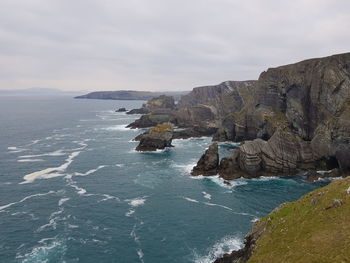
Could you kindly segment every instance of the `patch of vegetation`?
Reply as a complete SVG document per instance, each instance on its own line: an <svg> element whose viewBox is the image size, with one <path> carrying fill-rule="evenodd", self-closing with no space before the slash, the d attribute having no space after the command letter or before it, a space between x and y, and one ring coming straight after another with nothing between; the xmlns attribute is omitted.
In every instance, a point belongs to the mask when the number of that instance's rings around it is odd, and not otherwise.
<svg viewBox="0 0 350 263"><path fill-rule="evenodd" d="M161 123L163 124L158 124L158 125L152 128L151 127L151 132L169 132L167 131L171 132L173 128L173 125L170 123Z"/></svg>
<svg viewBox="0 0 350 263"><path fill-rule="evenodd" d="M350 262L350 193L346 193L350 186L350 177L347 178L334 181L327 186L314 191L304 196L296 202L287 203L277 210L261 220L264 232L257 242L257 247L248 263L296 263L343 263Z"/></svg>

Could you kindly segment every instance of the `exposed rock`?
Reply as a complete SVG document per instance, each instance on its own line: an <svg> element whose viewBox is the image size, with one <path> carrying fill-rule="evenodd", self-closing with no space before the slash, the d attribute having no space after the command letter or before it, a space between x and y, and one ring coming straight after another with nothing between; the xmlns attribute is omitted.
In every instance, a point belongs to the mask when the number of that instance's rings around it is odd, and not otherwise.
<svg viewBox="0 0 350 263"><path fill-rule="evenodd" d="M117 112L126 112L126 108L122 107L124 108L119 108L119 109L115 111Z"/></svg>
<svg viewBox="0 0 350 263"><path fill-rule="evenodd" d="M148 109L144 108L139 108L141 109L133 109L127 112L127 114L148 114L150 111Z"/></svg>
<svg viewBox="0 0 350 263"><path fill-rule="evenodd" d="M312 170L305 173L306 180L310 182L314 182L322 178L331 178L343 176L343 175L339 169L334 169L330 171L325 171L323 172Z"/></svg>
<svg viewBox="0 0 350 263"><path fill-rule="evenodd" d="M213 127L208 127L194 126L192 127L179 130L175 130L173 134L173 139L185 139L193 137L212 136L217 130L217 128Z"/></svg>
<svg viewBox="0 0 350 263"><path fill-rule="evenodd" d="M224 116L232 112L239 111L243 106L245 102L243 97L245 93L249 93L250 89L257 81L251 80L247 81L227 81L222 83L218 85L210 86L198 87L193 89L189 94L181 96L181 98L177 106L179 108L190 107L200 105L204 105L211 106L215 115Z"/></svg>
<svg viewBox="0 0 350 263"><path fill-rule="evenodd" d="M216 175L218 171L219 161L218 147L217 143L212 143L209 147L201 157L196 165L191 172L191 174L196 176L199 175L209 176L212 175Z"/></svg>
<svg viewBox="0 0 350 263"><path fill-rule="evenodd" d="M183 107L179 108L176 112L175 114L178 125L178 126L182 127L201 126L207 126L207 124L214 121L215 119L215 114L210 106L202 105L196 105L198 106Z"/></svg>
<svg viewBox="0 0 350 263"><path fill-rule="evenodd" d="M155 151L159 149L163 149L167 147L172 147L171 142L172 141L173 125L169 123L164 123L156 126L152 128L147 132L141 135L139 138L140 141L138 146L136 148L137 151Z"/></svg>
<svg viewBox="0 0 350 263"><path fill-rule="evenodd" d="M155 126L162 123L167 122L175 123L175 117L169 112L160 112L158 113L151 113L144 115L141 116L140 119L135 120L134 122L129 124L127 127L130 128L147 128Z"/></svg>
<svg viewBox="0 0 350 263"><path fill-rule="evenodd" d="M227 157L221 159L218 170L219 175L226 180L238 179L238 178L246 176L246 174L240 170L239 163L239 151L236 151L231 155Z"/></svg>
<svg viewBox="0 0 350 263"><path fill-rule="evenodd" d="M173 97L171 96L161 95L161 96L154 98L148 101L143 107L152 111L156 109L174 109L175 107L175 102Z"/></svg>

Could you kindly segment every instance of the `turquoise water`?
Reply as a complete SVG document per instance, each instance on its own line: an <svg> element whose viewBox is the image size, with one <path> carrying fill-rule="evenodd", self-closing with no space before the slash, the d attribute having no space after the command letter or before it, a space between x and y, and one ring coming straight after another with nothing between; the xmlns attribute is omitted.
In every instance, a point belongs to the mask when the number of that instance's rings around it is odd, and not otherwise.
<svg viewBox="0 0 350 263"><path fill-rule="evenodd" d="M298 177L287 179L264 178L256 180L238 179L228 186L216 177L191 177L188 173L210 142L210 138L201 138L173 141L174 148L156 153L140 153L133 151L137 144L131 140L143 130L127 130L125 126L140 116L129 116L123 113L116 113L112 110L119 107L136 108L144 101L117 101L75 100L63 97L53 98L36 98L2 97L0 104L0 262L180 262L210 262L223 253L241 247L244 235L249 231L253 220L265 215L282 202L294 200L322 184L309 184ZM226 143L220 146L221 157L231 153Z"/></svg>

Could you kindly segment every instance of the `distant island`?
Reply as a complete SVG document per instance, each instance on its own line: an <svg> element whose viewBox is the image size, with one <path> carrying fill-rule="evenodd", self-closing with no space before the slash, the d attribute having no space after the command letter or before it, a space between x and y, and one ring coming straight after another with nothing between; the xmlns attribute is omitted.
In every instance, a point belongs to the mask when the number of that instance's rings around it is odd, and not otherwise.
<svg viewBox="0 0 350 263"><path fill-rule="evenodd" d="M119 90L117 91L101 91L91 92L85 95L77 96L76 95L75 99L93 99L114 100L149 100L155 97L157 97L161 95L171 95L177 100L179 99L181 95L185 95L191 91L167 92L155 92L145 91L123 90Z"/></svg>

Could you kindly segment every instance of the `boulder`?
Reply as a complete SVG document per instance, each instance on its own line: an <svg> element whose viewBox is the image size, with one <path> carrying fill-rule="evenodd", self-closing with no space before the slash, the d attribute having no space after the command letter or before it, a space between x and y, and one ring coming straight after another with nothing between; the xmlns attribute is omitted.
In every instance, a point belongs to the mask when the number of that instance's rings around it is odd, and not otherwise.
<svg viewBox="0 0 350 263"><path fill-rule="evenodd" d="M139 137L139 144L136 148L136 151L142 151L144 152L155 151L159 149L164 149L167 147L172 147L171 143L172 141L173 125L170 123L162 123L164 124L159 124L156 126L152 128L147 132L143 134Z"/></svg>
<svg viewBox="0 0 350 263"><path fill-rule="evenodd" d="M217 143L212 143L209 147L201 157L196 165L191 172L191 175L198 176L198 175L202 175L207 176L216 175L218 171L219 162L218 145Z"/></svg>

